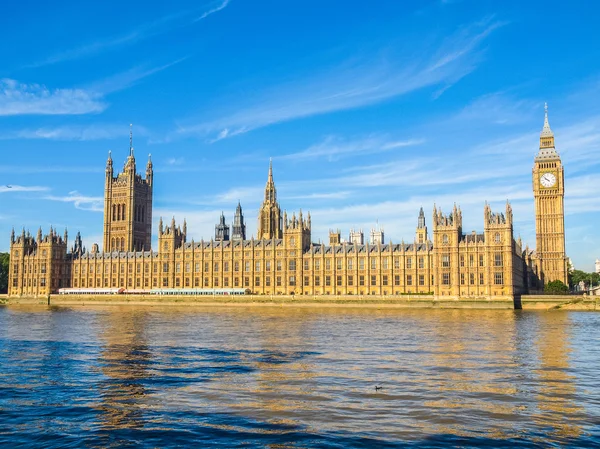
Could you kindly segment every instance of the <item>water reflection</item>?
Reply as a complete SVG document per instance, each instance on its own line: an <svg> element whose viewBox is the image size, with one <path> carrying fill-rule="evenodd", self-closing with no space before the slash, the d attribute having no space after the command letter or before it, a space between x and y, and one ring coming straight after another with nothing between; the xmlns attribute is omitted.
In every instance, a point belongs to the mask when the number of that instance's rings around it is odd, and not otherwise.
<svg viewBox="0 0 600 449"><path fill-rule="evenodd" d="M600 326L600 314L562 313L530 313L519 311L433 311L292 309L104 308L0 310L0 444L45 446L132 447L206 446L333 447L464 446L592 445L600 443L600 395L595 340L589 334Z"/></svg>
<svg viewBox="0 0 600 449"><path fill-rule="evenodd" d="M98 408L101 428L109 432L115 429L139 428L143 426L143 413L144 403L143 399L147 392L145 385L151 377L148 370L153 358L147 343L145 328L147 321L147 315L142 312L131 313L117 311L103 315L99 323L100 330L98 337L102 348L98 361L97 369L102 374L102 378L98 384L98 393L100 401Z"/></svg>
<svg viewBox="0 0 600 449"><path fill-rule="evenodd" d="M534 340L539 359L539 364L535 372L539 379L539 388L537 396L538 404L534 418L537 425L541 428L546 429L555 437L567 441L579 438L582 434L581 424L583 408L575 402L577 378L570 373L570 360L571 348L569 343L572 339L570 317L566 314L539 314L538 332Z"/></svg>

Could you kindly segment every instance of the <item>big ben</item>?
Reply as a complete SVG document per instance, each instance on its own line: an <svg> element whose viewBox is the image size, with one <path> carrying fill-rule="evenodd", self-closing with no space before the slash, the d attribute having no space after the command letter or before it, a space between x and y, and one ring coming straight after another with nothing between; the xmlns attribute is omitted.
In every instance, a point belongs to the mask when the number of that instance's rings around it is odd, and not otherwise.
<svg viewBox="0 0 600 449"><path fill-rule="evenodd" d="M544 285L558 279L567 285L567 260L565 252L564 205L564 170L560 157L555 147L554 135L549 125L547 105L546 104L544 124L540 137L540 144L539 151L535 158L534 166L532 171L535 208L536 230L536 251L539 262L540 277Z"/></svg>

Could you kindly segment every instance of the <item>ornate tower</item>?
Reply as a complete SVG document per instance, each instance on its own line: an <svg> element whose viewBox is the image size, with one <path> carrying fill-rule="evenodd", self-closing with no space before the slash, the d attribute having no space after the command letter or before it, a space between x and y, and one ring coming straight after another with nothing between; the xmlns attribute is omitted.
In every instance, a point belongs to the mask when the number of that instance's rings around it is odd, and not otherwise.
<svg viewBox="0 0 600 449"><path fill-rule="evenodd" d="M536 251L539 262L541 281L545 284L555 280L559 280L567 284L567 259L565 251L564 206L564 170L560 157L555 148L554 135L549 125L547 105L546 104L544 124L540 137L540 144L539 151L535 158L533 170L532 169L536 225Z"/></svg>
<svg viewBox="0 0 600 449"><path fill-rule="evenodd" d="M103 248L104 252L123 251L135 251L150 250L151 246L152 222L153 173L153 166L150 155L147 165L145 179L136 173L136 163L132 141L132 135L130 130L130 151L122 172L114 176L113 161L110 151L106 167L105 181L104 216L104 233Z"/></svg>
<svg viewBox="0 0 600 449"><path fill-rule="evenodd" d="M416 243L421 244L425 243L428 238L427 229L425 221L425 215L422 206L419 213L418 222L416 233L416 240L415 238Z"/></svg>
<svg viewBox="0 0 600 449"><path fill-rule="evenodd" d="M231 239L234 241L242 241L246 239L246 228L240 202L238 200L238 204L236 210L232 227L232 232Z"/></svg>
<svg viewBox="0 0 600 449"><path fill-rule="evenodd" d="M273 180L272 165L272 161L270 161L268 179L265 190L265 198L259 212L258 225L258 239L281 239L283 234L282 229L282 220L280 207L277 202L275 185Z"/></svg>
<svg viewBox="0 0 600 449"><path fill-rule="evenodd" d="M220 217L219 223L215 227L215 241L229 241L229 231L230 229L228 225L226 225L225 220L224 214L222 213Z"/></svg>

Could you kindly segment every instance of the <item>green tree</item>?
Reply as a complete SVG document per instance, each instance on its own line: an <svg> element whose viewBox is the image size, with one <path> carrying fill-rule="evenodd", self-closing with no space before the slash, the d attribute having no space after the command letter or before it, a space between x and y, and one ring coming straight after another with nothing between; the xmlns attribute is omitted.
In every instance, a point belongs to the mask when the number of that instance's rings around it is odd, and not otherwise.
<svg viewBox="0 0 600 449"><path fill-rule="evenodd" d="M600 282L600 274L596 273L588 273L581 270L573 270L569 277L569 282L572 287L578 286L581 281L583 281L587 288L591 282L593 286L598 286Z"/></svg>
<svg viewBox="0 0 600 449"><path fill-rule="evenodd" d="M548 294L560 295L564 295L569 293L569 287L559 280L555 280L548 283L544 288L544 292Z"/></svg>
<svg viewBox="0 0 600 449"><path fill-rule="evenodd" d="M0 294L7 293L8 291L8 284L9 262L9 253L0 253Z"/></svg>

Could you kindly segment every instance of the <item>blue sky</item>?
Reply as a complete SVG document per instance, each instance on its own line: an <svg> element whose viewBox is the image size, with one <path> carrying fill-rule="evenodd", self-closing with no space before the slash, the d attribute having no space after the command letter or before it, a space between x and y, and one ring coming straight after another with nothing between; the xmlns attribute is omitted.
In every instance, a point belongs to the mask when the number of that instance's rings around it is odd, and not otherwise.
<svg viewBox="0 0 600 449"><path fill-rule="evenodd" d="M419 207L424 206L429 226L434 202L448 212L456 201L463 209L464 232L483 229L483 206L487 199L497 211L510 199L515 213L515 233L535 247L531 171L543 122L543 102L549 103L550 121L565 168L567 252L578 268L591 271L600 251L598 232L600 121L600 48L596 32L600 6L591 1L552 2L440 1L264 1L218 0L179 2L106 2L92 6L79 2L11 2L3 6L0 22L0 232L0 251L8 249L10 228L68 227L72 235L80 229L87 245L101 241L104 168L109 149L119 167L129 151L129 124L133 122L134 144L140 172L150 152L155 166L155 216L187 218L191 237L210 239L222 209L230 223L239 198L245 211L249 234L256 233L256 218L266 180L269 157L273 158L274 174L282 209L312 211L313 241L326 240L329 228L340 228L345 237L351 228L371 229L378 221L391 241L413 241Z"/></svg>

